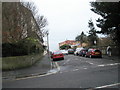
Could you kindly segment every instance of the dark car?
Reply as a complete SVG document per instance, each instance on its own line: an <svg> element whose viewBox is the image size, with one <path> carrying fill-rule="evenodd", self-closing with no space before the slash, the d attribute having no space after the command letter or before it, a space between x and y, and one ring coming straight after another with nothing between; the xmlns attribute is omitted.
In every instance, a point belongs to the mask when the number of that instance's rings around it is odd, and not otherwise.
<svg viewBox="0 0 120 90"><path fill-rule="evenodd" d="M51 59L52 57L53 61L58 60L64 60L64 56L62 52L60 51L56 51L51 54Z"/></svg>
<svg viewBox="0 0 120 90"><path fill-rule="evenodd" d="M84 57L86 54L86 53L88 50L89 49L86 48L82 49L79 53L79 55Z"/></svg>
<svg viewBox="0 0 120 90"><path fill-rule="evenodd" d="M102 52L100 50L96 49L88 49L88 53L87 51L85 56L88 57L92 58L93 57L98 57L102 58Z"/></svg>
<svg viewBox="0 0 120 90"><path fill-rule="evenodd" d="M68 54L74 54L74 50L72 49L68 49Z"/></svg>

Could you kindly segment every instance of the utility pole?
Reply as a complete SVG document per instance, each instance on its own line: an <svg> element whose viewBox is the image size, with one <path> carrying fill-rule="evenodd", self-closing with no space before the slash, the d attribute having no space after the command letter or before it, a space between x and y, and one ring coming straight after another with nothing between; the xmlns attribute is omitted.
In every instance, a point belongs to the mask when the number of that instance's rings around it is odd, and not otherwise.
<svg viewBox="0 0 120 90"><path fill-rule="evenodd" d="M47 45L48 49L47 47L48 58L50 58L49 49L49 32L47 31L46 35L47 33Z"/></svg>

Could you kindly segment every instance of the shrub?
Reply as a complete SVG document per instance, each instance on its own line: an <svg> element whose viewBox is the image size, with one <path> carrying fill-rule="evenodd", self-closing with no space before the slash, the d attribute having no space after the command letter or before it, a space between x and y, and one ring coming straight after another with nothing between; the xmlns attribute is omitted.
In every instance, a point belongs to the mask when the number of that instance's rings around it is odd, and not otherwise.
<svg viewBox="0 0 120 90"><path fill-rule="evenodd" d="M43 52L43 48L42 44L41 46L39 42L34 39L29 38L25 38L27 39L24 39L15 43L3 43L2 46L2 57L16 56L20 56L27 55L35 53L42 53Z"/></svg>

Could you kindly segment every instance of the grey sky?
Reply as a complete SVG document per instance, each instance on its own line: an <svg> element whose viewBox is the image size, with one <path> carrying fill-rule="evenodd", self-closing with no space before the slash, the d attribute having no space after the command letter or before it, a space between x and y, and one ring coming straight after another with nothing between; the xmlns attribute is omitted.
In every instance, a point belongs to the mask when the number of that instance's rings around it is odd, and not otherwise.
<svg viewBox="0 0 120 90"><path fill-rule="evenodd" d="M94 13L90 10L90 3L88 3L92 0L36 0L34 1L37 6L38 10L39 8L39 13L43 15L47 18L49 24L47 28L49 29L49 36L50 50L57 50L58 48L58 43L59 43L66 40L74 40L76 36L80 34L83 30L87 35L88 29L89 31L88 25L88 21L89 21L91 17L94 22L98 17L98 15Z"/></svg>

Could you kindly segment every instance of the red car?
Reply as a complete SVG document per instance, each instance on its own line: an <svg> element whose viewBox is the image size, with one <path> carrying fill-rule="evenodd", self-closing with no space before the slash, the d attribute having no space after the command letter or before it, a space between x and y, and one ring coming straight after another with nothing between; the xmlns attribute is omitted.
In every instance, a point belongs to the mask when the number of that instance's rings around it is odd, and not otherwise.
<svg viewBox="0 0 120 90"><path fill-rule="evenodd" d="M62 52L60 51L56 51L52 53L51 58L54 60L52 61L59 60L64 60L64 56Z"/></svg>
<svg viewBox="0 0 120 90"><path fill-rule="evenodd" d="M88 49L88 53L87 51L85 56L88 57L92 58L93 57L98 57L102 58L102 52L100 50L96 49Z"/></svg>

